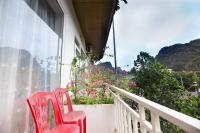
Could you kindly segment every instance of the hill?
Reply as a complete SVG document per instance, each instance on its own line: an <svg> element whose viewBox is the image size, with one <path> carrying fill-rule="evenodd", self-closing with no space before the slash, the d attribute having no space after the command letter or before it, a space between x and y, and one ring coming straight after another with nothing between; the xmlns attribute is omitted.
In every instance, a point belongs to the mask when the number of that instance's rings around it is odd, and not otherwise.
<svg viewBox="0 0 200 133"><path fill-rule="evenodd" d="M156 58L160 63L164 64L168 67L174 70L175 71L200 71L200 39L196 39L198 40L194 40L188 43L182 44L176 44L171 46L165 47L161 49L156 57Z"/></svg>
<svg viewBox="0 0 200 133"><path fill-rule="evenodd" d="M115 71L115 69L110 62L104 62L97 65L97 66L106 68L107 69L111 69L109 70ZM123 72L123 70L119 67L117 67L117 72L118 74L122 74Z"/></svg>

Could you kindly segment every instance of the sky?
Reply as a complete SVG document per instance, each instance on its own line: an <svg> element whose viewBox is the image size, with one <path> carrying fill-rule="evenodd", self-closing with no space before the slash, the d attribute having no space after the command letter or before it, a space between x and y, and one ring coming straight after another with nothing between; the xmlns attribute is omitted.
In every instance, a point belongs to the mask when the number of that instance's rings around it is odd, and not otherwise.
<svg viewBox="0 0 200 133"><path fill-rule="evenodd" d="M156 56L162 47L168 46L179 43L187 43L192 40L200 38L200 10L199 6L200 4L200 0L128 0L128 4L124 4L123 2L120 2L120 9L116 12L114 17L115 25L115 30L117 61L117 66L118 66L125 70L129 70L133 67L133 63L140 51L148 52L151 56ZM105 55L100 62L110 61L114 67L114 58L106 55L113 54L113 41L112 26L107 43L107 47L110 47L105 51Z"/></svg>

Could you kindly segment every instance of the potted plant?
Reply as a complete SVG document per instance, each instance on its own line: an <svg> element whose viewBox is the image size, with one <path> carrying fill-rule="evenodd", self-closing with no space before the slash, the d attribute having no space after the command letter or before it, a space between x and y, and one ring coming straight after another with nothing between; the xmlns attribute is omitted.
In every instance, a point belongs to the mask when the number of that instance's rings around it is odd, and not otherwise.
<svg viewBox="0 0 200 133"><path fill-rule="evenodd" d="M88 132L93 132L93 133L97 132L94 125L99 126L102 130L102 132L113 132L114 130L114 99L111 93L103 84L106 82L111 82L114 77L114 75L113 71L100 68L95 65L91 65L89 62L90 59L87 57L78 56L73 59L73 60L71 64L71 74L72 80L67 86L67 87L71 94L71 98L73 105L74 110L81 110L86 112L87 124L87 128Z"/></svg>
<svg viewBox="0 0 200 133"><path fill-rule="evenodd" d="M92 125L101 126L99 127L103 130L100 132L113 132L115 131L114 127L115 115L114 117L115 112L114 111L115 107L114 102L114 98L110 91L104 86L104 83L107 83L115 85L126 89L130 92L136 85L132 77L128 76L127 77L128 73L124 71L120 74L116 74L112 68L107 68L102 66L98 66L93 64L90 64L90 60L91 61L89 57L78 56L73 59L73 60L71 64L71 74L72 80L67 86L68 90L72 93L71 99L74 105L73 106L74 110L82 110L86 112L87 118L87 124L88 128L86 128L91 130L87 132L91 132L95 133L95 126Z"/></svg>

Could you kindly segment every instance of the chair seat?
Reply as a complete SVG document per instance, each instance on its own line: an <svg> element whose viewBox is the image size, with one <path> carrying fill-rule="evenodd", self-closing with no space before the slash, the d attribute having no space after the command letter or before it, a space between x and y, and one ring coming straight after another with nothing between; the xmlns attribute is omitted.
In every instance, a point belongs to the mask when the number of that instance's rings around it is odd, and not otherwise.
<svg viewBox="0 0 200 133"><path fill-rule="evenodd" d="M85 112L81 111L73 111L71 112L67 112L69 113L64 114L63 119L64 122L78 122L76 121L81 120L85 119L86 115Z"/></svg>
<svg viewBox="0 0 200 133"><path fill-rule="evenodd" d="M50 130L49 130L44 133L79 133L80 131L79 130L79 126L71 124L65 125L67 124L63 124L59 125Z"/></svg>

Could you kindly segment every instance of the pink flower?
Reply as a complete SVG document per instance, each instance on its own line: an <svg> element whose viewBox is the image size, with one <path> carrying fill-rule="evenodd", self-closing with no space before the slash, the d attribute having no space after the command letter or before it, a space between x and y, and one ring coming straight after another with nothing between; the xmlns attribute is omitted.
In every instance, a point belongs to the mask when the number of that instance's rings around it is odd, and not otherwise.
<svg viewBox="0 0 200 133"><path fill-rule="evenodd" d="M83 90L80 90L79 93L81 93L81 96L87 96L87 92L84 88Z"/></svg>
<svg viewBox="0 0 200 133"><path fill-rule="evenodd" d="M94 98L96 98L97 94L96 92L91 92L90 95Z"/></svg>
<svg viewBox="0 0 200 133"><path fill-rule="evenodd" d="M133 80L132 79L129 83L129 87L134 88L136 87L136 82Z"/></svg>
<svg viewBox="0 0 200 133"><path fill-rule="evenodd" d="M72 87L73 86L73 82L71 82L67 84L67 87Z"/></svg>

